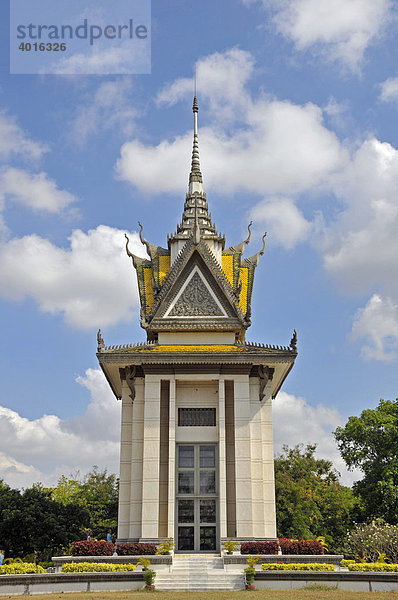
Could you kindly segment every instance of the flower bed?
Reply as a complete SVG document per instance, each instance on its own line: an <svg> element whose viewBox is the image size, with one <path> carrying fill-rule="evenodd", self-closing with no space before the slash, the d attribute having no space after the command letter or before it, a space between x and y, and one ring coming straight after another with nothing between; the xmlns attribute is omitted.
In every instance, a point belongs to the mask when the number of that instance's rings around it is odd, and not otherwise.
<svg viewBox="0 0 398 600"><path fill-rule="evenodd" d="M398 564L378 563L352 563L348 565L348 571L367 572L398 572Z"/></svg>
<svg viewBox="0 0 398 600"><path fill-rule="evenodd" d="M138 543L128 543L118 544L116 548L116 552L119 556L140 555L157 555L157 545L150 543Z"/></svg>
<svg viewBox="0 0 398 600"><path fill-rule="evenodd" d="M82 541L76 541L72 549L72 556L112 556L114 549L114 545L110 542L104 540L100 541L92 540L86 540Z"/></svg>
<svg viewBox="0 0 398 600"><path fill-rule="evenodd" d="M95 563L85 562L77 563L71 562L73 563L67 563L62 566L62 572L65 573L90 572L106 572L135 571L136 565L131 563L127 564L121 564L101 563L97 562Z"/></svg>
<svg viewBox="0 0 398 600"><path fill-rule="evenodd" d="M44 573L46 572L44 568L40 566L33 563L11 563L13 564L0 565L0 575L15 575L37 573Z"/></svg>
<svg viewBox="0 0 398 600"><path fill-rule="evenodd" d="M278 554L279 546L278 542L274 541L270 541L266 542L245 542L241 544L241 554Z"/></svg>
<svg viewBox="0 0 398 600"><path fill-rule="evenodd" d="M306 555L324 555L324 549L322 545L319 541L315 540L296 540L284 538L279 539L279 543L282 553L282 554L297 555L301 554Z"/></svg>
<svg viewBox="0 0 398 600"><path fill-rule="evenodd" d="M304 571L335 571L334 565L325 563L265 563L261 565L263 571L285 570Z"/></svg>

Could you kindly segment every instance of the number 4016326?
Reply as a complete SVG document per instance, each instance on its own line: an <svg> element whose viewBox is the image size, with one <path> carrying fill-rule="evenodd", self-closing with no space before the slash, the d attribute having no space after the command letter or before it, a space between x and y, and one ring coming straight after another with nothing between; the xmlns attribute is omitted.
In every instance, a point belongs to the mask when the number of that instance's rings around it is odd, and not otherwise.
<svg viewBox="0 0 398 600"><path fill-rule="evenodd" d="M64 52L67 48L65 43L59 43L57 42L53 43L47 42L49 43L38 43L22 42L19 46L19 51L33 51L38 52L36 51L44 52L48 51L59 52L59 51Z"/></svg>

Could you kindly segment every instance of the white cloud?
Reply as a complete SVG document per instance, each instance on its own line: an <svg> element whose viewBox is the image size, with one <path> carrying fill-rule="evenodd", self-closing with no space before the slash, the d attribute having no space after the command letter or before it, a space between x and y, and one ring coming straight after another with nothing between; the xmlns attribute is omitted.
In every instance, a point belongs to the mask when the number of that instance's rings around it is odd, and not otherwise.
<svg viewBox="0 0 398 600"><path fill-rule="evenodd" d="M83 377L78 377L77 382L90 390L91 400L85 414L72 420L63 420L55 415L44 415L38 419L30 420L8 408L0 407L0 476L10 485L16 487L28 487L39 480L46 485L53 485L62 474L68 475L77 471L86 472L95 464L112 472L118 473L120 417L120 405L114 397L101 371L88 369Z"/></svg>
<svg viewBox="0 0 398 600"><path fill-rule="evenodd" d="M246 85L253 73L254 67L254 59L251 53L237 48L232 48L222 53L216 52L198 61L195 66L198 86L200 93L200 99L205 99L209 104L213 117L224 120L229 119L235 119L241 116L242 110L246 110L247 106L250 101ZM157 95L157 103L170 106L186 98L192 98L194 87L192 78L180 78L165 86Z"/></svg>
<svg viewBox="0 0 398 600"><path fill-rule="evenodd" d="M77 108L76 114L71 124L70 137L76 142L85 143L89 137L99 132L113 131L127 135L131 135L133 131L138 112L131 104L132 78L119 78L112 81L105 81L100 84L94 95L90 93L85 103Z"/></svg>
<svg viewBox="0 0 398 600"><path fill-rule="evenodd" d="M301 51L311 49L320 53L330 61L339 61L349 68L355 70L360 66L367 48L383 31L390 18L390 10L391 4L389 0L286 0L282 2L274 0L271 4L274 9L273 21L278 31L294 43L297 50ZM269 6L268 0L262 0L265 6Z"/></svg>
<svg viewBox="0 0 398 600"><path fill-rule="evenodd" d="M143 39L141 43L131 44L130 40L119 45L106 46L102 45L93 46L89 48L88 52L77 53L66 57L59 57L51 63L40 69L40 74L75 75L125 75L145 73L149 73L150 66L149 57L149 45Z"/></svg>
<svg viewBox="0 0 398 600"><path fill-rule="evenodd" d="M274 448L276 454L282 451L282 446L287 445L291 448L299 444L317 444L316 456L330 460L341 475L341 483L345 485L351 485L354 481L363 478L360 470L349 472L339 452L332 432L339 426L344 425L346 419L334 408L330 408L320 404L314 407L308 404L304 398L296 396L280 391L273 403Z"/></svg>
<svg viewBox="0 0 398 600"><path fill-rule="evenodd" d="M354 322L351 336L354 340L364 338L366 342L362 349L362 356L366 359L374 359L387 362L398 358L398 303L387 297L384 298L379 295L374 294L363 309L358 310Z"/></svg>
<svg viewBox="0 0 398 600"><path fill-rule="evenodd" d="M298 106L288 102L259 100L248 109L246 129L238 130L229 135L216 126L200 128L199 140L202 168L205 178L205 186L221 193L233 193L240 190L263 194L287 194L321 186L332 173L341 167L345 155L336 136L324 127L321 109L313 104ZM185 189L193 134L189 132L184 136L180 136L171 141L162 141L156 146L146 145L136 139L126 143L121 147L121 155L116 165L117 174L122 179L147 192L180 192Z"/></svg>
<svg viewBox="0 0 398 600"><path fill-rule="evenodd" d="M15 202L36 210L41 210L54 213L59 212L77 200L72 194L64 190L60 190L54 181L49 178L47 174L43 172L36 174L32 174L26 171L15 168L9 167L0 172L0 200L4 200L7 196Z"/></svg>
<svg viewBox="0 0 398 600"><path fill-rule="evenodd" d="M128 321L132 316L132 309L137 306L138 298L135 271L125 252L124 231L101 225L87 233L80 230L74 230L70 238L70 248L66 249L55 246L48 240L33 234L19 239L15 238L0 246L0 278L2 282L0 293L1 297L19 301L28 296L36 300L42 311L53 313L62 313L67 323L77 328L84 329L103 327L121 321ZM143 255L143 248L136 233L132 233L130 249L136 254Z"/></svg>
<svg viewBox="0 0 398 600"><path fill-rule="evenodd" d="M380 84L381 91L380 95L380 99L385 102L391 102L395 103L398 102L398 77L391 77L386 80Z"/></svg>
<svg viewBox="0 0 398 600"><path fill-rule="evenodd" d="M371 138L361 145L346 168L335 181L335 192L343 200L345 205L336 222L330 225L324 240L327 244L323 247L325 266L328 271L335 274L343 284L346 291L361 293L368 291L375 285L381 286L391 295L398 298L398 237L396 233L398 229L398 198L396 192L398 184L398 150L387 144Z"/></svg>
<svg viewBox="0 0 398 600"><path fill-rule="evenodd" d="M26 133L21 128L18 124L15 117L11 116L3 109L0 112L0 159L7 160L12 157L20 156L33 161L39 160L48 149L44 144L32 141Z"/></svg>
<svg viewBox="0 0 398 600"><path fill-rule="evenodd" d="M262 223L271 235L273 243L279 244L283 247L288 250L292 249L298 243L305 241L308 237L313 227L311 223L307 221L291 199L287 198L276 198L274 199L266 199L256 205L252 210L251 215L257 226Z"/></svg>

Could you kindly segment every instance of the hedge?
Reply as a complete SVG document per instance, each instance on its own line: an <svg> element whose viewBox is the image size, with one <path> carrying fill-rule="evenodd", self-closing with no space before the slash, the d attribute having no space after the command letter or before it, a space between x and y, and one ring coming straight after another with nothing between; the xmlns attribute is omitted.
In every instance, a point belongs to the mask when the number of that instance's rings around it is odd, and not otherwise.
<svg viewBox="0 0 398 600"><path fill-rule="evenodd" d="M262 570L266 571L267 570L283 570L306 571L334 571L335 569L334 565L331 564L317 563L265 563L262 566Z"/></svg>
<svg viewBox="0 0 398 600"><path fill-rule="evenodd" d="M116 553L121 556L134 555L157 555L157 545L150 543L138 543L128 543L118 544L116 548Z"/></svg>
<svg viewBox="0 0 398 600"><path fill-rule="evenodd" d="M11 563L13 564L0 565L0 575L14 575L36 573L45 573L46 571L44 568L34 563Z"/></svg>
<svg viewBox="0 0 398 600"><path fill-rule="evenodd" d="M72 549L72 556L109 556L113 555L114 551L114 545L110 542L104 540L100 541L92 540L86 540L82 541L76 541Z"/></svg>
<svg viewBox="0 0 398 600"><path fill-rule="evenodd" d="M356 561L352 559L342 559L340 563L340 566L343 567L347 567L351 564L355 564Z"/></svg>
<svg viewBox="0 0 398 600"><path fill-rule="evenodd" d="M99 563L92 563L88 562L76 563L73 562L69 563L65 563L62 567L62 572L66 573L85 572L105 572L128 571L135 571L136 565L132 564L121 564Z"/></svg>
<svg viewBox="0 0 398 600"><path fill-rule="evenodd" d="M274 541L269 541L267 542L245 542L241 544L241 554L269 554L267 555L274 554L278 554L279 546L278 542Z"/></svg>
<svg viewBox="0 0 398 600"><path fill-rule="evenodd" d="M384 563L356 563L350 564L348 566L349 571L372 572L398 572L398 564L390 563L392 564Z"/></svg>
<svg viewBox="0 0 398 600"><path fill-rule="evenodd" d="M286 555L296 555L300 554L309 555L324 555L324 549L322 545L319 541L315 540L294 540L286 538L279 539L279 543L282 553Z"/></svg>

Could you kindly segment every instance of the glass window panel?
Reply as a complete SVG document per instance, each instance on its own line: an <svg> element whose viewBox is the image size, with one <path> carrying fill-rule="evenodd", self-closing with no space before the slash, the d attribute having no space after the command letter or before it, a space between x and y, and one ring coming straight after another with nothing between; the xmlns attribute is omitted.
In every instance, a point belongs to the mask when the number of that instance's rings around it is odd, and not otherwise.
<svg viewBox="0 0 398 600"><path fill-rule="evenodd" d="M190 445L191 446L187 446L179 446L179 451L178 449L179 454L178 463L180 468L184 468L188 467L193 468L194 466L194 446Z"/></svg>
<svg viewBox="0 0 398 600"><path fill-rule="evenodd" d="M216 547L216 527L200 527L200 551L215 551Z"/></svg>
<svg viewBox="0 0 398 600"><path fill-rule="evenodd" d="M178 500L178 523L189 523L194 522L194 500Z"/></svg>
<svg viewBox="0 0 398 600"><path fill-rule="evenodd" d="M216 447L208 445L210 446L200 446L200 468L207 467L215 467L215 448Z"/></svg>
<svg viewBox="0 0 398 600"><path fill-rule="evenodd" d="M216 492L215 479L215 470L211 471L200 471L200 494L211 494Z"/></svg>
<svg viewBox="0 0 398 600"><path fill-rule="evenodd" d="M194 494L194 471L180 471L178 474L178 494Z"/></svg>
<svg viewBox="0 0 398 600"><path fill-rule="evenodd" d="M216 500L200 500L200 523L211 523L216 522Z"/></svg>
<svg viewBox="0 0 398 600"><path fill-rule="evenodd" d="M178 527L178 550L194 550L194 526L190 527Z"/></svg>

